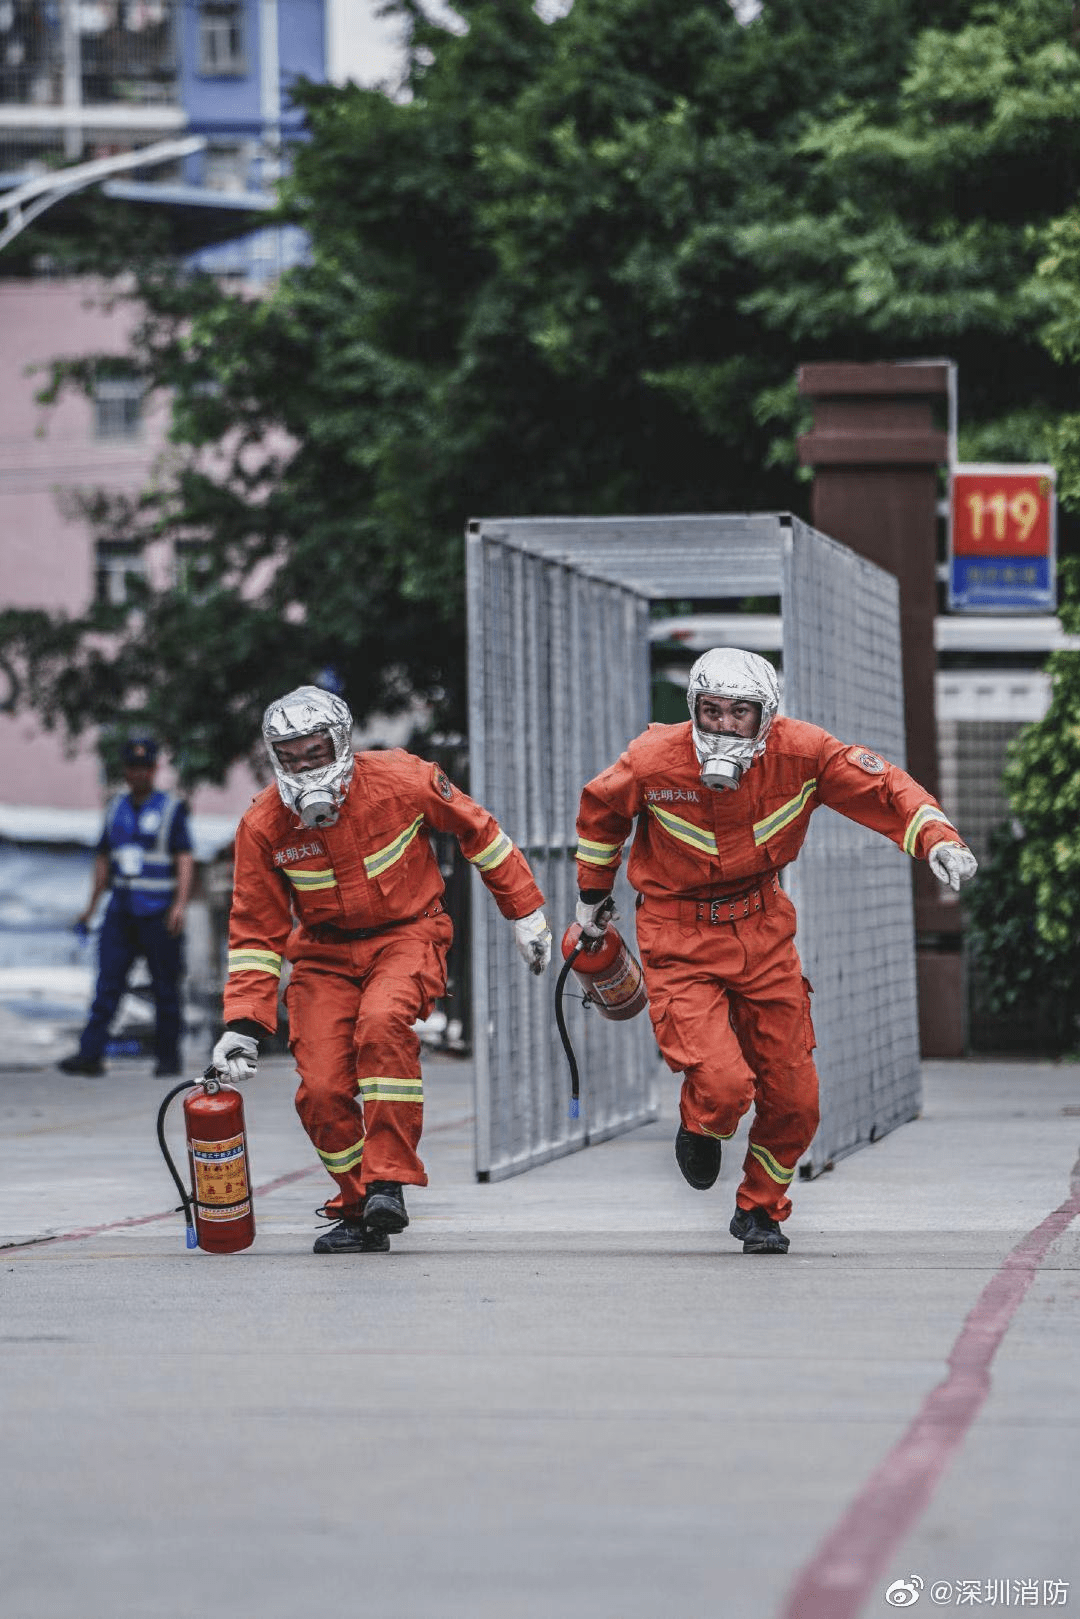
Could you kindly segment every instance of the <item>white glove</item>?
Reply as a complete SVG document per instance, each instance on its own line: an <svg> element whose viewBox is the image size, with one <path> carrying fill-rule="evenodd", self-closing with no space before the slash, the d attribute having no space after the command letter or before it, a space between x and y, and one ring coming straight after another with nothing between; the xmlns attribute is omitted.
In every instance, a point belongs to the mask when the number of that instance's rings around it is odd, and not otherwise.
<svg viewBox="0 0 1080 1619"><path fill-rule="evenodd" d="M542 910L536 910L528 915L514 921L515 944L518 950L531 972L539 976L550 962L552 937L547 921Z"/></svg>
<svg viewBox="0 0 1080 1619"><path fill-rule="evenodd" d="M220 1076L236 1083L252 1078L256 1074L259 1049L257 1040L250 1036L226 1030L217 1042L212 1052L211 1064Z"/></svg>
<svg viewBox="0 0 1080 1619"><path fill-rule="evenodd" d="M939 842L932 847L928 856L928 863L932 872L939 881L956 891L976 874L978 864L974 856L966 846L953 842Z"/></svg>
<svg viewBox="0 0 1080 1619"><path fill-rule="evenodd" d="M606 895L599 901L594 903L578 898L575 911L575 920L580 926L584 937L589 940L596 940L602 938L607 922L616 918L610 895ZM607 908L603 923L596 923L597 914L606 906Z"/></svg>

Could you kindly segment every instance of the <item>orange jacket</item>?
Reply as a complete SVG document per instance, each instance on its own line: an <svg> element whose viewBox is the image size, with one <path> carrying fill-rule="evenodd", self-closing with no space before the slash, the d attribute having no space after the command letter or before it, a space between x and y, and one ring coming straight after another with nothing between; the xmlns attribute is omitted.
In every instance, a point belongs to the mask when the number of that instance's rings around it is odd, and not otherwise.
<svg viewBox="0 0 1080 1619"><path fill-rule="evenodd" d="M348 940L333 938L333 930L369 929L421 915L439 902L445 887L426 830L451 831L507 918L517 919L545 903L524 857L485 809L452 785L441 768L398 749L355 754L354 773L337 823L314 831L301 826L272 784L255 799L237 828L224 1016L227 1023L248 1018L271 1030L276 1027L278 986L283 959L324 961L328 969L349 972L353 948Z"/></svg>
<svg viewBox="0 0 1080 1619"><path fill-rule="evenodd" d="M914 857L925 857L937 841L963 841L934 798L903 771L862 746L846 745L817 726L780 716L774 722L764 751L746 772L737 790L715 791L702 785L689 723L649 726L612 765L584 787L579 805L577 858L578 884L582 890L609 890L635 817L639 818L626 873L633 887L646 895L715 896L775 872L795 859L804 841L811 813L822 803L886 836Z"/></svg>

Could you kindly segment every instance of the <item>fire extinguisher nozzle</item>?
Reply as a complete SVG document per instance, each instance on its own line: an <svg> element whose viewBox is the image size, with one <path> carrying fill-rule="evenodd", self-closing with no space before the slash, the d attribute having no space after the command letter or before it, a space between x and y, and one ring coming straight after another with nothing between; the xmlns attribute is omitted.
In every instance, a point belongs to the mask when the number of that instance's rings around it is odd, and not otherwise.
<svg viewBox="0 0 1080 1619"><path fill-rule="evenodd" d="M580 1115L580 1110L579 1099L575 1097L571 1099L569 1106L569 1117L576 1120Z"/></svg>
<svg viewBox="0 0 1080 1619"><path fill-rule="evenodd" d="M187 1225L185 1229L186 1235L186 1249L193 1250L197 1248L198 1242L196 1230L193 1225Z"/></svg>

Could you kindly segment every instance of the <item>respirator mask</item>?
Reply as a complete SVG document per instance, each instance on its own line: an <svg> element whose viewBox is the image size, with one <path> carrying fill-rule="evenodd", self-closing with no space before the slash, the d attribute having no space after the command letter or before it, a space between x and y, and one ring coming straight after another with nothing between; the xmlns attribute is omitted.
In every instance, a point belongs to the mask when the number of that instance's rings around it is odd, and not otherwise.
<svg viewBox="0 0 1080 1619"><path fill-rule="evenodd" d="M779 704L779 685L775 671L767 661L756 654L733 648L715 648L702 655L692 667L688 684L687 699L691 717L693 744L701 769L701 783L714 791L737 789L743 775L763 749ZM698 700L704 696L755 703L760 707L760 720L753 737L711 733L701 729L698 720Z"/></svg>
<svg viewBox="0 0 1080 1619"><path fill-rule="evenodd" d="M317 828L335 824L346 795L353 770L352 716L344 700L315 686L302 686L270 705L264 714L262 731L282 802L296 814L304 827ZM333 753L332 759L311 769L296 770L277 752L278 744L298 742L317 736L325 737Z"/></svg>

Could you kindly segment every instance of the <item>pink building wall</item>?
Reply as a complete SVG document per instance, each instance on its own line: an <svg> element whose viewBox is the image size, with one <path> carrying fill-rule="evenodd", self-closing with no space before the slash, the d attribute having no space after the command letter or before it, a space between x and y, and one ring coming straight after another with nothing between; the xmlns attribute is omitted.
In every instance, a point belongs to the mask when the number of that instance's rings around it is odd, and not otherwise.
<svg viewBox="0 0 1080 1619"><path fill-rule="evenodd" d="M112 441L95 438L93 406L82 394L67 393L55 407L41 407L34 397L46 383L49 360L95 353L123 354L138 311L123 302L106 305L102 289L90 281L0 281L0 605L80 612L93 597L95 562L93 535L85 523L64 514L64 497L79 487L135 492L150 482L163 447L167 415L163 401L147 410L138 438ZM59 734L45 732L32 715L0 712L0 805L36 806L70 810L97 810L107 794L92 739L83 737L70 754ZM237 769L225 787L200 789L191 800L195 814L239 816L259 785L245 769ZM151 577L161 578L170 565L167 554L149 559ZM166 760L158 776L161 786L173 785ZM0 704L8 696L6 681L0 670Z"/></svg>

